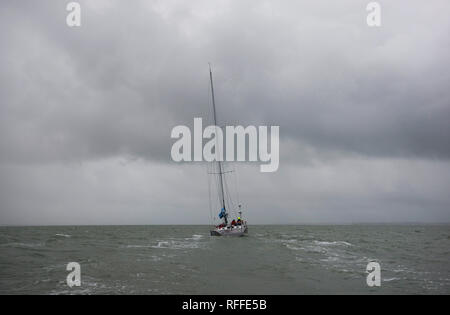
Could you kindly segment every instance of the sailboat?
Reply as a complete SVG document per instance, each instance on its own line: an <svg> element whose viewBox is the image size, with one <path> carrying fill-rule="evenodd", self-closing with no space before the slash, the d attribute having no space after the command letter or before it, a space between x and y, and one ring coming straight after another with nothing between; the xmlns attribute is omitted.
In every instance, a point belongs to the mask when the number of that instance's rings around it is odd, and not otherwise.
<svg viewBox="0 0 450 315"><path fill-rule="evenodd" d="M230 200L230 196L227 196L227 191L224 187L226 187L225 174L230 172L224 172L223 161L214 161L215 167L215 172L210 173L216 175L217 175L218 189L218 198L221 209L218 217L222 220L220 224L214 226L210 231L211 236L243 236L248 233L247 221L243 220L241 205L239 204L237 221L233 219L230 223L230 207L232 207L232 202L225 202L226 200ZM209 66L210 82L214 124L215 128L219 128L217 122L216 108L214 92L213 78L211 66Z"/></svg>

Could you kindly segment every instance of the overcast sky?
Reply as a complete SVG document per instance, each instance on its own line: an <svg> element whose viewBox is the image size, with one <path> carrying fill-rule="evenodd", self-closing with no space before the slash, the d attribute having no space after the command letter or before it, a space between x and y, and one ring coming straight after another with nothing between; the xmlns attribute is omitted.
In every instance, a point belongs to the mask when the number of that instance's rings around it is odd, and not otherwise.
<svg viewBox="0 0 450 315"><path fill-rule="evenodd" d="M236 164L240 200L250 223L450 222L450 1L380 1L382 27L367 27L366 0L314 1L215 0L193 1L119 1L109 0L81 1L81 28L66 26L66 1L22 1L3 0L0 7L0 225L78 224L207 224L210 219L206 165L202 163L175 163L170 158L172 128L177 125L192 125L195 116L211 120L208 62L213 64L219 122L230 125L280 125L280 167L276 173L260 173L258 164Z"/></svg>

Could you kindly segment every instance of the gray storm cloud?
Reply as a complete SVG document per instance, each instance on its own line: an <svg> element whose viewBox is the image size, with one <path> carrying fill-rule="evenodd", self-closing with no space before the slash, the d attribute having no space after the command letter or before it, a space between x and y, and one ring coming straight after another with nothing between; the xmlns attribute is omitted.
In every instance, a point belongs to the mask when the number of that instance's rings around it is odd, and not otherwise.
<svg viewBox="0 0 450 315"><path fill-rule="evenodd" d="M256 165L238 164L241 197L254 223L319 222L450 222L450 201L445 190L450 182L450 74L449 3L437 0L430 4L420 1L382 1L382 27L370 29L366 23L366 3L359 1L101 1L81 1L82 25L79 29L65 25L66 13L64 1L3 1L0 5L0 40L2 44L0 82L0 224L62 224L206 223L209 219L206 172L204 165L181 165L170 161L171 131L175 125L191 125L194 117L211 118L208 79L208 62L213 63L219 120L227 124L280 125L280 170L274 174L260 175Z"/></svg>

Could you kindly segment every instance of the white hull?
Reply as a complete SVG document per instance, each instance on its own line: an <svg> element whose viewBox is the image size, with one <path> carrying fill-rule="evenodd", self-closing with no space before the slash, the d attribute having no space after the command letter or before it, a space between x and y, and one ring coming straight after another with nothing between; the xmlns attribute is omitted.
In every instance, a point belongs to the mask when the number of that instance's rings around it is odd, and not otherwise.
<svg viewBox="0 0 450 315"><path fill-rule="evenodd" d="M243 236L248 233L248 229L247 225L243 225L239 226L221 228L214 228L216 229L210 231L212 237L213 236Z"/></svg>

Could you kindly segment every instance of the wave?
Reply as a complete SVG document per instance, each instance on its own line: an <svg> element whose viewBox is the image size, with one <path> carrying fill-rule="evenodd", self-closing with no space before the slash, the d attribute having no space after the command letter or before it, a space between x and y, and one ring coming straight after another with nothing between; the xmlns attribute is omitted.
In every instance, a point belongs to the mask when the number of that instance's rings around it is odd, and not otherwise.
<svg viewBox="0 0 450 315"><path fill-rule="evenodd" d="M392 278L383 278L382 281L385 282L390 282L392 281L401 280L400 278L394 277Z"/></svg>
<svg viewBox="0 0 450 315"><path fill-rule="evenodd" d="M158 241L157 245L152 246L152 248L161 249L192 249L199 248L199 246L198 242L179 241L175 240L171 240L167 241Z"/></svg>
<svg viewBox="0 0 450 315"><path fill-rule="evenodd" d="M184 238L184 240L189 240L198 241L203 238L203 235L193 234L195 235L191 235L193 236L191 237Z"/></svg>
<svg viewBox="0 0 450 315"><path fill-rule="evenodd" d="M321 241L315 240L314 243L318 245L331 246L337 245L338 246L353 246L352 244L344 241L330 241L332 242L325 241Z"/></svg>
<svg viewBox="0 0 450 315"><path fill-rule="evenodd" d="M125 245L126 248L151 248L154 246L150 245Z"/></svg>
<svg viewBox="0 0 450 315"><path fill-rule="evenodd" d="M1 247L26 248L38 248L44 246L44 243L28 243L15 242L11 243L7 243L3 244L0 245Z"/></svg>

